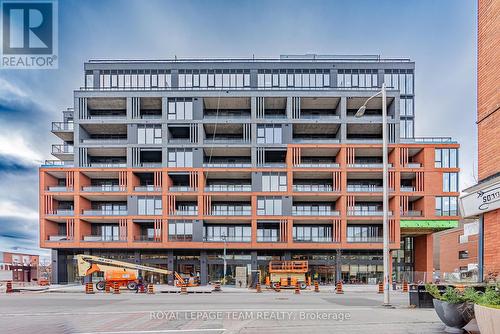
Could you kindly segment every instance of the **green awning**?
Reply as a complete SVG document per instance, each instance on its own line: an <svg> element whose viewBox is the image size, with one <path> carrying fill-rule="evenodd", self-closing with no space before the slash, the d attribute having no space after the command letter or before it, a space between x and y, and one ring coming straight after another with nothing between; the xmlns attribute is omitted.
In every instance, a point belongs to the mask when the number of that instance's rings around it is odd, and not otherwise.
<svg viewBox="0 0 500 334"><path fill-rule="evenodd" d="M400 228L412 228L433 229L446 229L458 227L458 220L400 220Z"/></svg>

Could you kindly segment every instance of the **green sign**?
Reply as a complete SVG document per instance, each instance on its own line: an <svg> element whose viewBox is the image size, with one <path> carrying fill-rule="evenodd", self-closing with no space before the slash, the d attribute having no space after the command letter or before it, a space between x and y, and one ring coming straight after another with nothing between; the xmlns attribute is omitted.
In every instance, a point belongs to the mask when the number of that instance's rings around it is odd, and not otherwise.
<svg viewBox="0 0 500 334"><path fill-rule="evenodd" d="M445 229L458 227L458 220L400 220L400 228L411 228L432 229Z"/></svg>

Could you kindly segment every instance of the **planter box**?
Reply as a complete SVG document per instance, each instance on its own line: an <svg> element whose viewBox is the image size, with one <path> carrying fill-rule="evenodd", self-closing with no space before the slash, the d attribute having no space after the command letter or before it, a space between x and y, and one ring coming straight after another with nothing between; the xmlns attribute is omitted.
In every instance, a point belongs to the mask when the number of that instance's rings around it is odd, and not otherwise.
<svg viewBox="0 0 500 334"><path fill-rule="evenodd" d="M409 304L414 306L418 308L434 308L433 301L434 297L425 290L425 285L410 284L409 289ZM442 294L446 289L447 285L437 285L438 289Z"/></svg>
<svg viewBox="0 0 500 334"><path fill-rule="evenodd" d="M481 334L493 334L500 333L500 309L492 308L475 304L474 309L477 322Z"/></svg>
<svg viewBox="0 0 500 334"><path fill-rule="evenodd" d="M435 299L433 299L434 308L437 314L440 319L445 325L444 331L447 333L463 333L464 331L462 328L470 321L471 311L470 309L472 305L468 303L463 303L453 304Z"/></svg>

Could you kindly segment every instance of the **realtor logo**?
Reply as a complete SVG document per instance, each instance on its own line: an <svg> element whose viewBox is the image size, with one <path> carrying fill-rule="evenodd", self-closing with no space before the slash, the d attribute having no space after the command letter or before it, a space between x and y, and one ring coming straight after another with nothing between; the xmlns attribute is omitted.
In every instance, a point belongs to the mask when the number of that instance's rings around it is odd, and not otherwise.
<svg viewBox="0 0 500 334"><path fill-rule="evenodd" d="M38 69L57 68L57 2L51 0L39 1L10 1L6 0L1 2L2 22L2 53L1 68Z"/></svg>

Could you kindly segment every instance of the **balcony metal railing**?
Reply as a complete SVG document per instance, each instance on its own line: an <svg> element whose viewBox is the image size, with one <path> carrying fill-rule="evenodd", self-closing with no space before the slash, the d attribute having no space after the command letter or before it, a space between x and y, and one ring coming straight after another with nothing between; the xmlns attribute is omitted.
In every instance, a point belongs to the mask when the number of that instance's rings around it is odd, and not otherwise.
<svg viewBox="0 0 500 334"><path fill-rule="evenodd" d="M401 186L400 189L401 192L413 192L415 191L415 187L411 186Z"/></svg>
<svg viewBox="0 0 500 334"><path fill-rule="evenodd" d="M383 163L372 163L366 162L368 163L360 163L348 164L348 167L353 168L383 168ZM389 162L388 167L391 168L393 167L391 163L390 164Z"/></svg>
<svg viewBox="0 0 500 334"><path fill-rule="evenodd" d="M52 122L52 130L53 132L62 131L74 131L74 123L72 122Z"/></svg>
<svg viewBox="0 0 500 334"><path fill-rule="evenodd" d="M126 167L126 163L115 163L109 162L110 163L99 162L101 163L95 162L93 162L89 164L89 167L100 168L119 168Z"/></svg>
<svg viewBox="0 0 500 334"><path fill-rule="evenodd" d="M188 138L169 138L168 141L168 143L177 143L182 144L187 143L185 144L190 143L191 143L190 139Z"/></svg>
<svg viewBox="0 0 500 334"><path fill-rule="evenodd" d="M177 209L173 214L177 216L189 216L198 215L198 209Z"/></svg>
<svg viewBox="0 0 500 334"><path fill-rule="evenodd" d="M309 120L329 120L340 119L340 116L338 115L330 115L308 114L300 114L300 119Z"/></svg>
<svg viewBox="0 0 500 334"><path fill-rule="evenodd" d="M45 161L42 165L42 167L55 167L53 168L62 167L74 167L74 162L72 161L54 160L45 160Z"/></svg>
<svg viewBox="0 0 500 334"><path fill-rule="evenodd" d="M231 115L226 115L220 114L218 115L204 115L204 120L227 119L247 119L251 118L251 116L250 114L246 114L236 115L237 114Z"/></svg>
<svg viewBox="0 0 500 334"><path fill-rule="evenodd" d="M124 119L127 117L125 112L125 114L119 114L111 115L107 114L97 115L96 114L92 115L89 116L90 119L101 119L105 120L118 119Z"/></svg>
<svg viewBox="0 0 500 334"><path fill-rule="evenodd" d="M381 210L359 210L356 209L352 210L348 210L348 215L353 216L383 216L383 211ZM388 211L388 215L391 216L392 216L392 211Z"/></svg>
<svg viewBox="0 0 500 334"><path fill-rule="evenodd" d="M408 211L402 211L401 214L402 216L409 217L421 217L422 215L422 211L418 210L410 210Z"/></svg>
<svg viewBox="0 0 500 334"><path fill-rule="evenodd" d="M285 168L286 166L286 164L284 163L278 163L280 162L274 163L269 162L265 163L260 163L259 162L258 167L271 168Z"/></svg>
<svg viewBox="0 0 500 334"><path fill-rule="evenodd" d="M196 190L192 187L188 186L172 186L168 188L170 189L169 190L173 192L189 192L194 191Z"/></svg>
<svg viewBox="0 0 500 334"><path fill-rule="evenodd" d="M59 241L57 242L64 241L72 241L72 239L68 239L67 235L50 235L52 236L48 236L48 241Z"/></svg>
<svg viewBox="0 0 500 334"><path fill-rule="evenodd" d="M293 191L298 192L331 192L333 189L331 185L327 184L295 184L297 185L293 185Z"/></svg>
<svg viewBox="0 0 500 334"><path fill-rule="evenodd" d="M47 190L50 192L72 192L73 190L73 188L72 187L60 186L49 186Z"/></svg>
<svg viewBox="0 0 500 334"><path fill-rule="evenodd" d="M247 168L252 167L252 166L251 162L225 162L219 161L221 162L217 162L203 163L203 167L208 168Z"/></svg>
<svg viewBox="0 0 500 334"><path fill-rule="evenodd" d="M109 145L116 145L127 144L127 139L110 138L106 138L98 139L93 138L91 139L81 139L81 143L86 144L90 144Z"/></svg>
<svg viewBox="0 0 500 334"><path fill-rule="evenodd" d="M221 184L215 184L205 187L205 191L210 192L247 192L252 190L252 186L249 184L240 185L238 184L231 185L229 184L225 185Z"/></svg>
<svg viewBox="0 0 500 334"><path fill-rule="evenodd" d="M295 216L339 216L340 212L335 210L327 209L320 209L312 207L310 208L305 207L299 208L294 206L292 209L292 215Z"/></svg>
<svg viewBox="0 0 500 334"><path fill-rule="evenodd" d="M244 216L251 215L251 207L229 207L225 208L212 208L210 214L210 215L215 216Z"/></svg>
<svg viewBox="0 0 500 334"><path fill-rule="evenodd" d="M72 209L57 209L48 214L50 215L63 216L74 216L74 210Z"/></svg>
<svg viewBox="0 0 500 334"><path fill-rule="evenodd" d="M383 187L382 186L372 185L347 185L347 191L350 192L381 192L383 191Z"/></svg>
<svg viewBox="0 0 500 334"><path fill-rule="evenodd" d="M340 139L332 138L294 138L291 140L295 143L340 143Z"/></svg>
<svg viewBox="0 0 500 334"><path fill-rule="evenodd" d="M128 214L128 211L126 210L83 210L82 213L83 215L88 216L124 216Z"/></svg>
<svg viewBox="0 0 500 334"><path fill-rule="evenodd" d="M90 242L124 242L127 240L120 240L119 236L110 236L104 237L100 235L85 235L87 236L83 236L83 241Z"/></svg>
<svg viewBox="0 0 500 334"><path fill-rule="evenodd" d="M217 138L206 138L204 139L204 143L209 143L218 144L216 143L223 144L248 144L251 142L250 139L236 138L224 138L218 137L220 138L215 137Z"/></svg>
<svg viewBox="0 0 500 334"><path fill-rule="evenodd" d="M304 162L306 163L301 163L294 166L294 167L299 168L338 168L341 166L337 163L323 162Z"/></svg>
<svg viewBox="0 0 500 334"><path fill-rule="evenodd" d="M53 144L52 147L52 154L73 154L74 152L74 147L70 145L57 144Z"/></svg>
<svg viewBox="0 0 500 334"><path fill-rule="evenodd" d="M156 187L152 185L147 185L145 186L136 186L134 187L134 191L139 192L156 192L161 191L161 189L160 187Z"/></svg>
<svg viewBox="0 0 500 334"><path fill-rule="evenodd" d="M413 163L408 163L405 165L403 166L406 168L420 168L422 167L421 163L417 163L411 162Z"/></svg>
<svg viewBox="0 0 500 334"><path fill-rule="evenodd" d="M400 141L402 143L455 143L457 142L450 137L416 137L414 138L401 138Z"/></svg>
<svg viewBox="0 0 500 334"><path fill-rule="evenodd" d="M251 236L226 236L228 237L221 236L207 236L203 238L205 242L251 242Z"/></svg>
<svg viewBox="0 0 500 334"><path fill-rule="evenodd" d="M140 165L138 166L145 168L153 168L162 167L162 162L142 162L138 164Z"/></svg>
<svg viewBox="0 0 500 334"><path fill-rule="evenodd" d="M347 238L347 242L352 243L379 243L383 242L383 238L382 236L374 237L353 236L348 236Z"/></svg>
<svg viewBox="0 0 500 334"><path fill-rule="evenodd" d="M86 186L82 187L82 191L85 192L118 192L125 191L126 187L121 186L117 185L102 185L98 186Z"/></svg>

